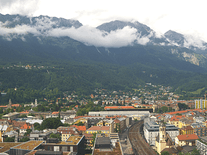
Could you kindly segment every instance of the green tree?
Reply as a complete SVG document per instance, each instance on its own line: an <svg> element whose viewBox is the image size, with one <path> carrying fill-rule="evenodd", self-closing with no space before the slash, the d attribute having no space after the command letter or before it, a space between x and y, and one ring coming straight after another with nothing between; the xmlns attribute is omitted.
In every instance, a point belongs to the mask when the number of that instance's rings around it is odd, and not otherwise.
<svg viewBox="0 0 207 155"><path fill-rule="evenodd" d="M63 125L63 124L60 120L59 118L48 118L44 120L43 121L41 125L41 129L43 130L44 129L57 129L58 127Z"/></svg>
<svg viewBox="0 0 207 155"><path fill-rule="evenodd" d="M15 138L16 137L8 137L4 139L4 142L14 142Z"/></svg>
<svg viewBox="0 0 207 155"><path fill-rule="evenodd" d="M51 133L49 137L52 138L58 138L59 141L61 141L61 137L60 134L57 134Z"/></svg>
<svg viewBox="0 0 207 155"><path fill-rule="evenodd" d="M84 126L84 123L82 122L80 122L76 125L79 126Z"/></svg>
<svg viewBox="0 0 207 155"><path fill-rule="evenodd" d="M170 155L168 151L165 151L160 154L162 155Z"/></svg>
<svg viewBox="0 0 207 155"><path fill-rule="evenodd" d="M26 129L26 133L24 133L24 137L25 136L29 135L32 131L32 129Z"/></svg>
<svg viewBox="0 0 207 155"><path fill-rule="evenodd" d="M25 142L31 140L27 137L23 137L25 138L20 139L20 142Z"/></svg>
<svg viewBox="0 0 207 155"><path fill-rule="evenodd" d="M19 118L27 118L27 115L26 114L22 114Z"/></svg>
<svg viewBox="0 0 207 155"><path fill-rule="evenodd" d="M36 122L35 124L34 122L34 129L37 130L41 130L41 125L40 124Z"/></svg>

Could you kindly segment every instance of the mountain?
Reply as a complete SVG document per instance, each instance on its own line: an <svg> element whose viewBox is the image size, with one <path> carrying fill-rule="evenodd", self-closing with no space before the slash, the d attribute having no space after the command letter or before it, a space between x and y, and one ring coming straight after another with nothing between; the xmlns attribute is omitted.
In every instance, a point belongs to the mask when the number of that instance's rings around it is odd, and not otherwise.
<svg viewBox="0 0 207 155"><path fill-rule="evenodd" d="M7 15L0 14L0 20L2 23L6 23L4 25L8 27L13 28L17 26L18 25L25 25L36 26L34 25L42 26L47 24L48 26L52 25L52 28L67 27L72 27L78 28L82 26L82 25L79 21L75 20L66 19L62 18L51 17L47 16L41 16L43 15L36 17L29 17L18 15L11 15L7 14Z"/></svg>
<svg viewBox="0 0 207 155"><path fill-rule="evenodd" d="M166 38L170 40L170 42L173 42L180 46L184 46L184 43L185 39L184 35L181 34L171 30L167 31L164 35Z"/></svg>
<svg viewBox="0 0 207 155"><path fill-rule="evenodd" d="M70 92L74 89L87 88L93 89L97 86L113 89L117 89L129 87L132 88L136 87L147 82L151 82L155 84L172 85L170 86L178 87L195 84L195 81L199 83L193 88L196 89L206 86L206 81L201 79L206 76L207 60L204 54L196 52L191 48L184 47L186 39L184 35L171 31L169 31L162 36L158 36L155 31L145 25L138 22L113 21L108 23L105 23L95 28L84 26L79 21L67 19L44 16L34 17L28 17L17 15L0 15L0 66L5 66L21 64L28 65L48 65L50 68L44 71L44 76L42 76L42 72L38 72L46 82L44 84L31 86L28 81L24 83L25 87L42 88L57 88L62 91L66 91L70 86ZM10 84L2 74L0 81L5 84L2 88L16 87L16 83L20 86L23 81ZM3 70L5 73L4 75L15 77L12 72ZM24 75L30 75L28 70ZM12 79L9 81L14 81L17 79Z"/></svg>
<svg viewBox="0 0 207 155"><path fill-rule="evenodd" d="M151 34L149 33L154 31L147 26L138 22L127 22L116 20L114 21L112 21L108 23L105 23L97 27L97 29L108 32L114 31L120 29L122 29L127 26L137 29L139 33L140 31L141 35L142 36L147 35Z"/></svg>

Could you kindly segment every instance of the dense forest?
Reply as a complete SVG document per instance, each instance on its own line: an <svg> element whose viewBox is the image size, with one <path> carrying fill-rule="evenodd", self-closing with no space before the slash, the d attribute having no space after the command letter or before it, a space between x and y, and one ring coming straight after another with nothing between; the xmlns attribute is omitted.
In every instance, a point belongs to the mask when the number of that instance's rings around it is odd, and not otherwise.
<svg viewBox="0 0 207 155"><path fill-rule="evenodd" d="M37 65L31 64L29 68L26 68L23 64L19 65L15 65L1 66L0 71L0 91L8 94L4 95L0 95L0 104L7 104L10 98L15 103L30 103L37 99L44 102L44 98L55 101L56 98L63 97L63 93L66 92L70 94L75 91L78 96L89 95L94 92L94 89L98 88L110 90L117 90L130 91L139 87L144 87L145 83L151 83L156 85L171 86L175 92L181 94L183 98L198 96L203 96L207 90L207 74L184 71L169 70L161 69L157 67L149 67L145 65L137 63L132 65L124 66L114 64L93 62L94 63L85 63L57 61L55 62L48 62Z"/></svg>

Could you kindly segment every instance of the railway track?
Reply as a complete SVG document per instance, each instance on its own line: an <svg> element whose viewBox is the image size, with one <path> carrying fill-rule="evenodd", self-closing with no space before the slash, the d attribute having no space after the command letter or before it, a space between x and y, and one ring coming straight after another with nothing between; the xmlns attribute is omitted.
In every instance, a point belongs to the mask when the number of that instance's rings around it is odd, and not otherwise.
<svg viewBox="0 0 207 155"><path fill-rule="evenodd" d="M144 122L143 120L141 121L140 121L132 126L129 130L129 139L135 152L133 152L137 155L157 155L157 154L144 139L140 133L140 129Z"/></svg>

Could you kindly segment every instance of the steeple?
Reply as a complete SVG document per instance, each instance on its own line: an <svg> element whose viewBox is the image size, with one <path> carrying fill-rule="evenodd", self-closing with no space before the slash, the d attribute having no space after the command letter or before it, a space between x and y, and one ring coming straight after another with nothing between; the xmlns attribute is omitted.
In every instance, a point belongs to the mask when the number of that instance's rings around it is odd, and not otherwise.
<svg viewBox="0 0 207 155"><path fill-rule="evenodd" d="M157 152L160 154L162 150L166 148L166 139L167 141L166 127L163 120L159 121L159 131L156 142Z"/></svg>
<svg viewBox="0 0 207 155"><path fill-rule="evenodd" d="M160 121L159 132L159 142L165 142L166 138L166 127L163 120Z"/></svg>

